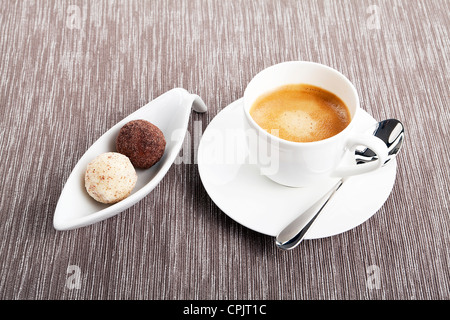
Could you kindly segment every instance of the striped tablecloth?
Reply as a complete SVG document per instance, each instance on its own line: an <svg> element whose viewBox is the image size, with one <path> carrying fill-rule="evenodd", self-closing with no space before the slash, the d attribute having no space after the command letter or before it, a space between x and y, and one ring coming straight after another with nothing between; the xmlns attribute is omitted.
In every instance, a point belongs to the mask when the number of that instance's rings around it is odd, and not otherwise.
<svg viewBox="0 0 450 320"><path fill-rule="evenodd" d="M0 299L7 299L292 299L450 299L450 203L448 146L450 122L449 76L450 72L450 1L446 0L374 0L258 1L254 0L62 1L25 0L0 2L0 209ZM212 119L225 107L242 96L247 83L256 73L268 66L288 60L306 60L326 64L340 71L354 83L360 96L362 108L376 119L398 118L405 124L406 144L398 158L397 176L392 193L378 212L363 224L335 236L306 241L294 250L285 252L276 248L272 237L250 230L231 219L211 200L201 181L196 160L196 143L185 144L183 161L175 163L158 186L140 202L119 215L89 226L69 231L56 231L53 227L53 216L59 196L72 169L90 145L113 125L154 98L175 87L181 87L202 97L208 107L207 114L192 114L187 131L204 131Z"/></svg>

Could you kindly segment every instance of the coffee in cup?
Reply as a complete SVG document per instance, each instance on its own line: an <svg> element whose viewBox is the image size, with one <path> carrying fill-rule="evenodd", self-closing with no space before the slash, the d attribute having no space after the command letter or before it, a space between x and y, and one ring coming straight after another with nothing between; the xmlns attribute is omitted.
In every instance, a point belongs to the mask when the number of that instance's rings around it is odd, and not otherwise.
<svg viewBox="0 0 450 320"><path fill-rule="evenodd" d="M289 84L277 88L257 98L250 109L250 115L260 127L269 132L273 132L278 130L278 137L285 140L296 142L311 142L326 139L337 134L347 127L351 120L351 116L348 108L342 100L334 94L319 87L306 84Z"/></svg>

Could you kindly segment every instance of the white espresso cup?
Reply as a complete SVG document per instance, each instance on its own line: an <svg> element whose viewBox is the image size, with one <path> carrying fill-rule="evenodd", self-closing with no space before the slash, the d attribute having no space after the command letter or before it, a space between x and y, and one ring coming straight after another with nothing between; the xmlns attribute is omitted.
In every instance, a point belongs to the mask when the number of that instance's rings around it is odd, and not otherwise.
<svg viewBox="0 0 450 320"><path fill-rule="evenodd" d="M243 102L249 154L250 161L260 167L261 174L282 185L293 187L304 187L313 185L334 177L344 177L361 174L376 170L383 165L387 157L388 151L385 143L375 136L354 131L354 120L361 111L358 94L353 84L341 73L327 66L317 63L302 61L290 61L268 67L256 75L249 83L244 93ZM337 134L326 139L312 142L294 142L282 139L261 128L250 115L250 108L259 97L280 87L289 84L307 84L321 88L334 94L342 100L348 108L351 116L351 120L347 127ZM345 164L344 156L348 150L352 151L359 146L364 146L371 149L377 156L379 160L363 164Z"/></svg>

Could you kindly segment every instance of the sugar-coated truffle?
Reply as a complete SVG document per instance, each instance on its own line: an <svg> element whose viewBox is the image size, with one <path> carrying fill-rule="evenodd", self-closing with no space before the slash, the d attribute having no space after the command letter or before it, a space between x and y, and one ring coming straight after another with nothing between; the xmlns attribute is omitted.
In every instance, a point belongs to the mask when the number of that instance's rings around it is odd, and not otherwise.
<svg viewBox="0 0 450 320"><path fill-rule="evenodd" d="M126 124L120 129L116 142L116 148L118 152L127 156L136 168L142 168L146 169L151 167L160 160L164 153L166 142L165 138L162 132L158 127L146 120L139 119L131 121Z"/></svg>
<svg viewBox="0 0 450 320"><path fill-rule="evenodd" d="M87 191L91 197L100 202L110 204L115 203L128 197L135 186L137 179L137 175L135 169L129 159L125 155L114 152L107 152L98 156L88 164L85 175L85 186Z"/></svg>

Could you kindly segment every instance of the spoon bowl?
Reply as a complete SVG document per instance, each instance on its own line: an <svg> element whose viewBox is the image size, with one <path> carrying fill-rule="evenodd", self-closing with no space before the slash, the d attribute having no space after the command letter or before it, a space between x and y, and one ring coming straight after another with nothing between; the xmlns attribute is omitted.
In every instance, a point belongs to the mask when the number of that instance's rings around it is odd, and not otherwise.
<svg viewBox="0 0 450 320"><path fill-rule="evenodd" d="M404 139L404 129L403 125L399 120L395 119L388 119L383 121L376 123L372 129L371 128L371 133L375 136L381 139L386 145L388 149L388 157L385 164L394 157L396 156L402 146ZM355 159L357 164L361 164L369 162L377 161L377 156L373 151L368 148L361 149L355 149Z"/></svg>
<svg viewBox="0 0 450 320"><path fill-rule="evenodd" d="M55 230L69 230L89 225L111 217L127 209L139 201L151 192L166 174L182 147L188 124L191 110L201 113L206 112L206 106L200 97L181 88L175 88L161 95L125 118L106 132L88 149L75 166L64 186L57 204L54 215L53 223ZM144 119L156 125L163 133L166 140L166 147L163 156L155 165L148 169L136 169L137 177L137 182L131 194L126 198L114 204L104 204L96 201L87 194L84 184L84 176L87 165L97 156L103 153L115 151L115 142L120 129L128 122L137 119Z"/></svg>

